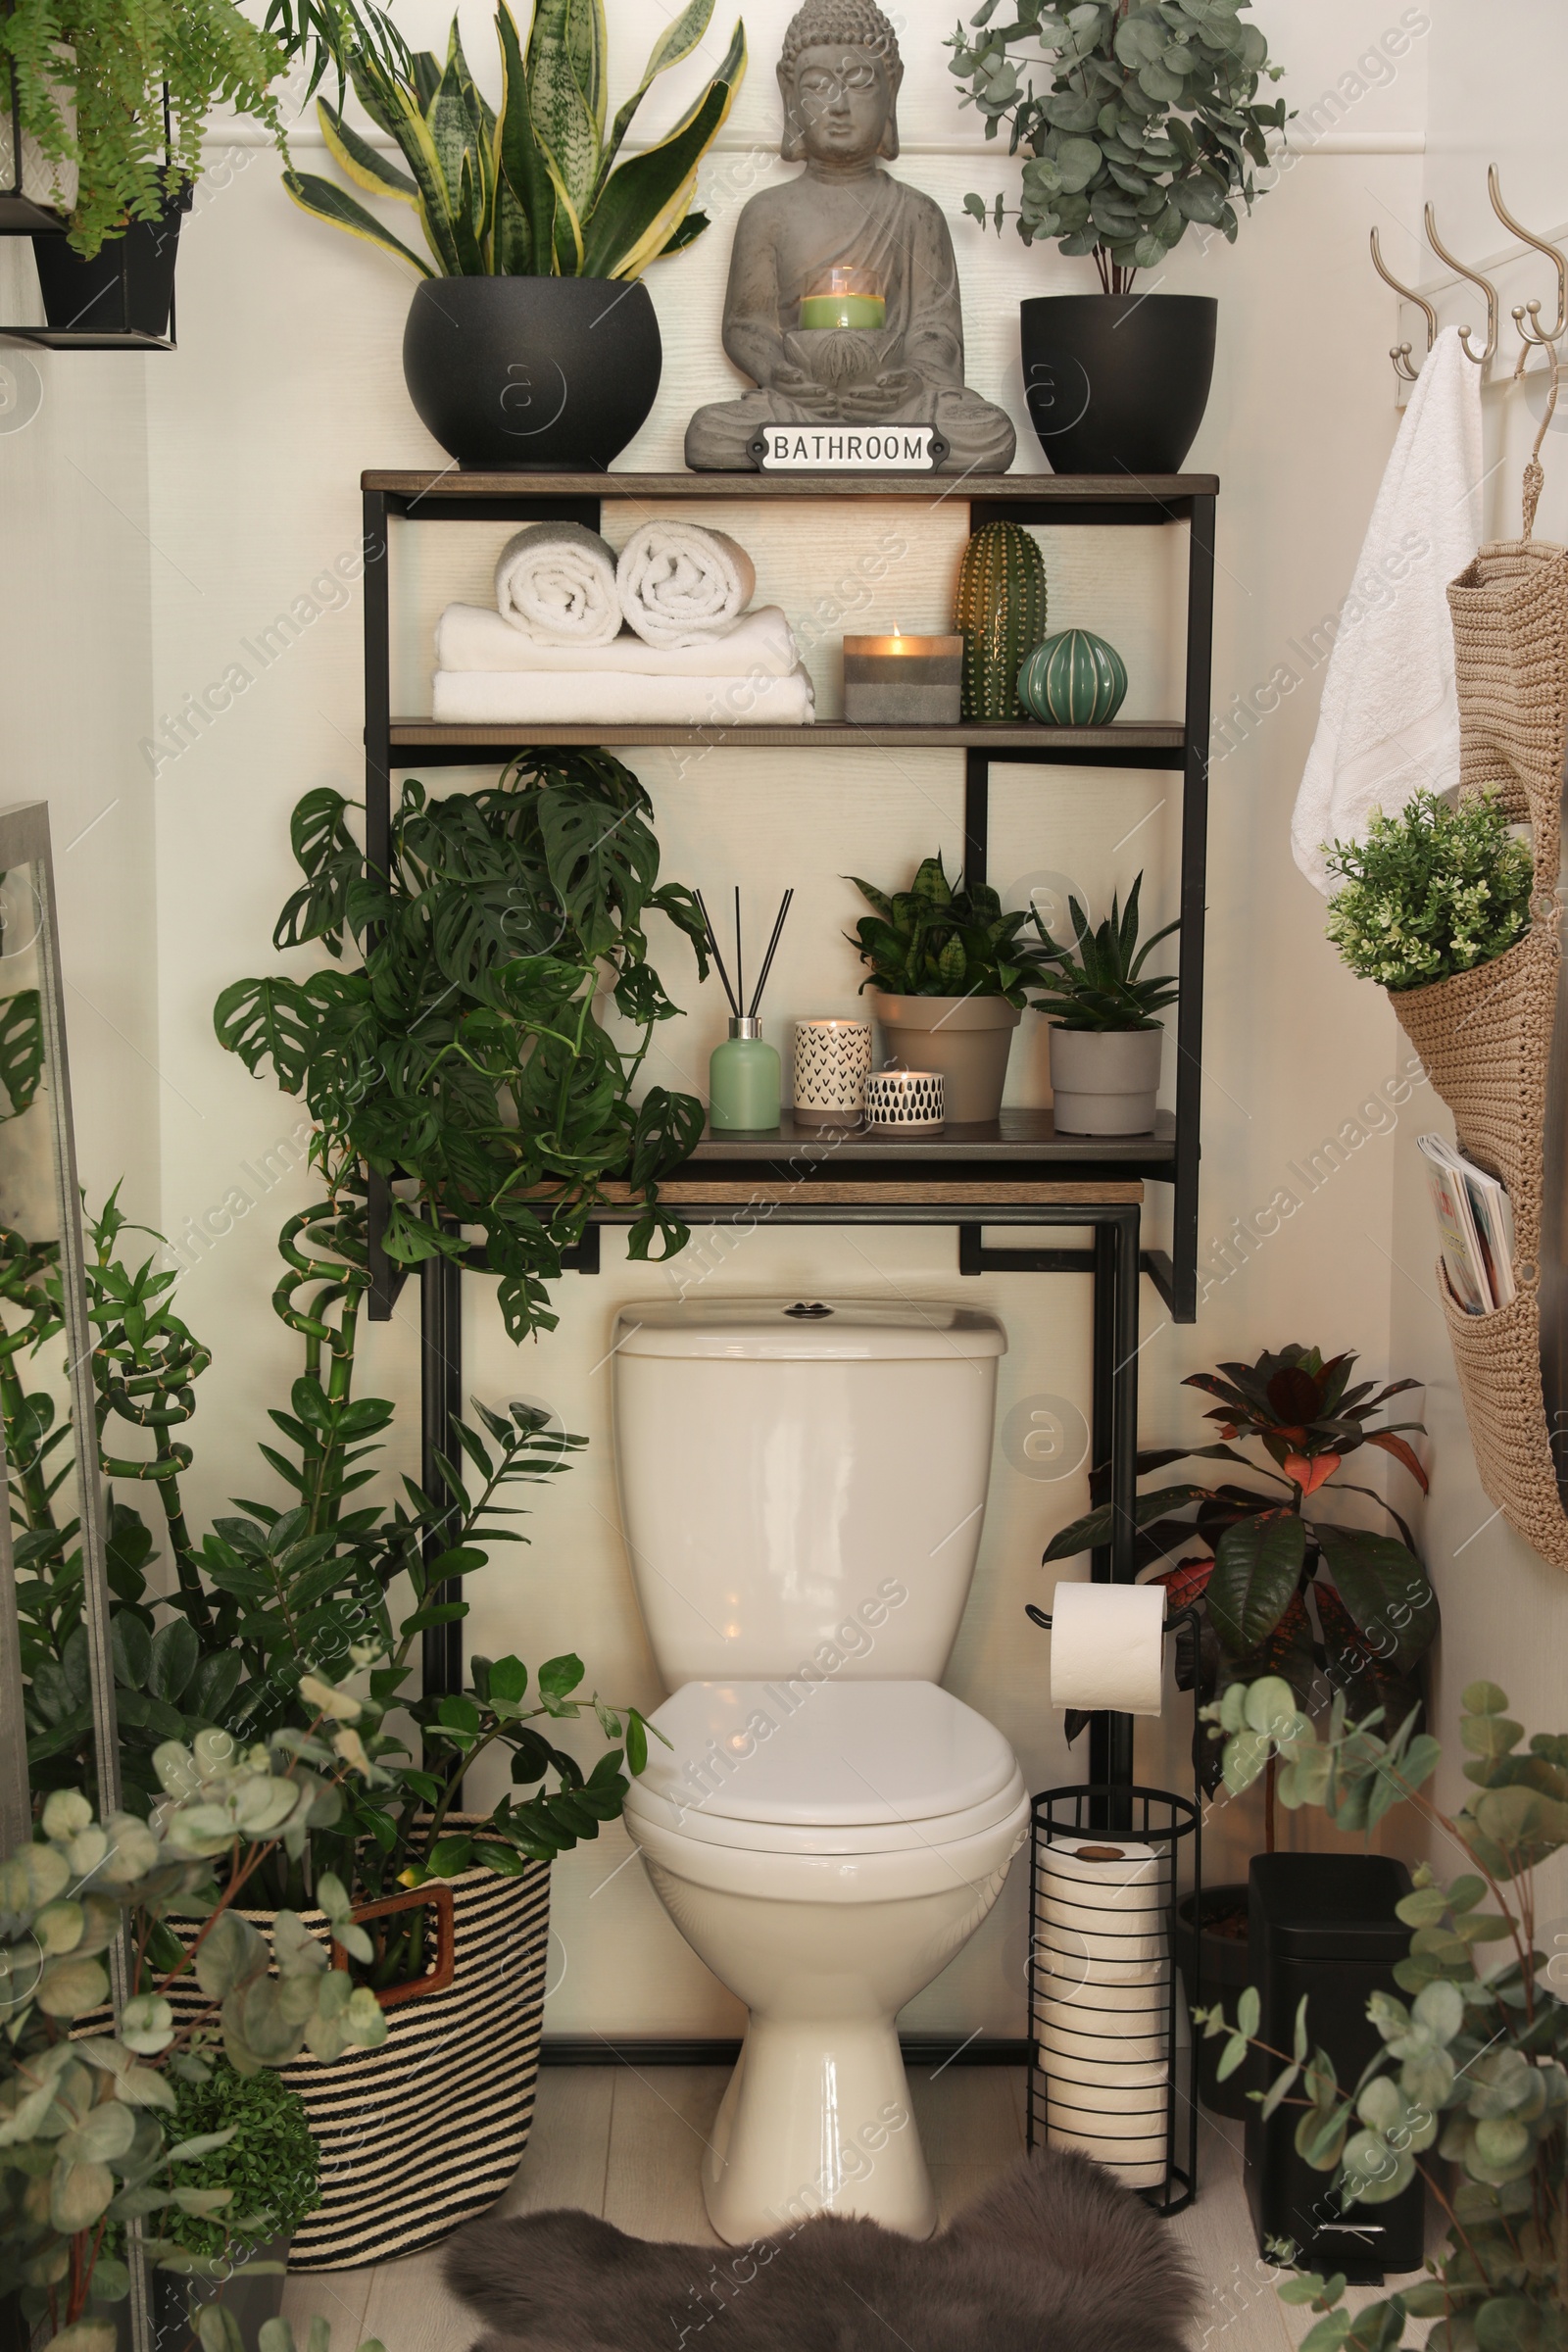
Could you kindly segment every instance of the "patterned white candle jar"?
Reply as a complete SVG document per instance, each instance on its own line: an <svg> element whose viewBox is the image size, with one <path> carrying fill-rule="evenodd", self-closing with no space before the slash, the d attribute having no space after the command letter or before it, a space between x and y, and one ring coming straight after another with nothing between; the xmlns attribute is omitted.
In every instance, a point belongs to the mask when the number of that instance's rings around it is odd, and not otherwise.
<svg viewBox="0 0 1568 2352"><path fill-rule="evenodd" d="M869 1021L822 1016L796 1023L794 1053L794 1116L798 1123L823 1125L859 1124L864 1114L866 1084L872 1065L872 1030Z"/></svg>
<svg viewBox="0 0 1568 2352"><path fill-rule="evenodd" d="M906 1130L932 1129L942 1126L944 1115L944 1080L941 1072L898 1070L877 1071L868 1078L866 1092L866 1118L870 1126Z"/></svg>

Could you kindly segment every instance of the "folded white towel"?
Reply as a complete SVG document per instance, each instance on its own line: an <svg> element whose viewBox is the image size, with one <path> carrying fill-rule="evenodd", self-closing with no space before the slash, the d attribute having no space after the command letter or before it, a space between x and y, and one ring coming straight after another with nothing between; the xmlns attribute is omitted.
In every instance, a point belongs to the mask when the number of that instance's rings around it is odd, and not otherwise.
<svg viewBox="0 0 1568 2352"><path fill-rule="evenodd" d="M622 625L613 553L599 535L574 521L527 525L510 540L498 560L494 581L499 615L525 638L542 645L599 646L612 642Z"/></svg>
<svg viewBox="0 0 1568 2352"><path fill-rule="evenodd" d="M1447 792L1459 779L1458 718L1447 585L1476 555L1481 530L1483 466L1480 369L1464 356L1455 327L1442 330L1415 385L1380 489L1324 678L1320 716L1296 804L1291 833L1297 866L1328 897L1334 891L1321 847L1326 841L1363 841L1373 809L1395 816L1420 788Z"/></svg>
<svg viewBox="0 0 1568 2352"><path fill-rule="evenodd" d="M437 668L447 671L551 671L592 675L613 672L654 676L788 675L800 660L793 633L782 610L774 605L747 612L728 634L705 638L689 647L656 648L626 629L607 645L566 646L538 644L508 623L494 610L455 604L442 612L435 637Z"/></svg>
<svg viewBox="0 0 1568 2352"><path fill-rule="evenodd" d="M599 673L588 682L580 672L532 671L520 672L436 671L433 683L432 716L439 722L500 725L555 724L581 721L609 724L805 725L815 717L809 675L800 666L787 675L699 676Z"/></svg>
<svg viewBox="0 0 1568 2352"><path fill-rule="evenodd" d="M615 573L626 623L652 646L690 648L734 628L756 589L756 571L746 552L725 533L667 517L639 526L622 550Z"/></svg>

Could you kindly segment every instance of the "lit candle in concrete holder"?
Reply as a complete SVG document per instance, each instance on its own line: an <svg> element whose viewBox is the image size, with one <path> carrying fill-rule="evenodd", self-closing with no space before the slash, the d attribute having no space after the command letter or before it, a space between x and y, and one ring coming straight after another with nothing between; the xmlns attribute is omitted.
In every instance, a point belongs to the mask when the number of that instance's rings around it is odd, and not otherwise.
<svg viewBox="0 0 1568 2352"><path fill-rule="evenodd" d="M963 637L958 634L927 637L904 635L896 626L892 636L847 636L843 639L845 717L848 722L867 724L957 724L960 712Z"/></svg>
<svg viewBox="0 0 1568 2352"><path fill-rule="evenodd" d="M880 329L886 325L886 304L882 282L876 272L836 265L800 301L799 327L804 330L844 329Z"/></svg>

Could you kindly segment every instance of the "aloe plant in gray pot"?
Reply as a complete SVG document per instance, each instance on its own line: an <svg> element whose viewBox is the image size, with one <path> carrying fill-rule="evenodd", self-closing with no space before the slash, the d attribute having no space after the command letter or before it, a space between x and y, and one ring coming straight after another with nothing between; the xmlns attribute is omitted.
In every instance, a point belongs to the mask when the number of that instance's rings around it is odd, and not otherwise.
<svg viewBox="0 0 1568 2352"><path fill-rule="evenodd" d="M873 1007L884 1032L885 1066L937 1071L943 1074L946 1123L970 1124L994 1121L999 1116L1012 1037L1027 1002L1026 985L1045 978L1046 951L1021 938L1029 912L1004 913L998 894L987 886L949 882L940 855L921 861L909 890L888 894L857 877L849 877L876 911L858 922L853 943L870 971L861 991L874 990Z"/></svg>
<svg viewBox="0 0 1568 2352"><path fill-rule="evenodd" d="M1180 926L1173 920L1139 946L1141 872L1123 909L1114 894L1110 915L1096 929L1075 898L1068 901L1076 950L1056 944L1035 915L1049 968L1035 976L1037 1007L1053 1016L1049 1053L1057 1132L1106 1136L1152 1133L1154 1123L1163 1035L1157 1015L1177 1000L1178 984L1172 977L1144 977L1143 965L1156 944Z"/></svg>

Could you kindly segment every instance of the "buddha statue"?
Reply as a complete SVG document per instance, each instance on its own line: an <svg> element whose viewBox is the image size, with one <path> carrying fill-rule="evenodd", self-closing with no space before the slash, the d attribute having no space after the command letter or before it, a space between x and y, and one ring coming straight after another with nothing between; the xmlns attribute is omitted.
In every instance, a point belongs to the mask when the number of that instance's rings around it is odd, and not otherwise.
<svg viewBox="0 0 1568 2352"><path fill-rule="evenodd" d="M778 73L784 107L783 159L806 164L799 177L750 198L737 222L723 315L723 349L758 389L697 411L686 433L686 463L695 470L749 470L749 443L769 424L932 424L950 443L944 472L1003 472L1014 457L1015 431L1007 415L964 386L962 319L955 253L945 216L931 197L889 176L878 162L898 157L897 100L903 70L895 29L873 0L807 0L787 28ZM880 286L883 323L802 327L802 302L832 283ZM862 299L850 318L876 317Z"/></svg>

